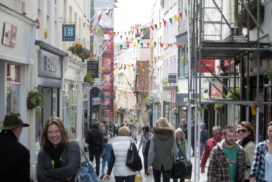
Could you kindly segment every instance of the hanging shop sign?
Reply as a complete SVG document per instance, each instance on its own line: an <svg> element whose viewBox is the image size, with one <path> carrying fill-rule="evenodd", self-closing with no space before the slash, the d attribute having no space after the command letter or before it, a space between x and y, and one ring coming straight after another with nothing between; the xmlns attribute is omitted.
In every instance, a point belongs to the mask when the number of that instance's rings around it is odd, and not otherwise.
<svg viewBox="0 0 272 182"><path fill-rule="evenodd" d="M62 36L63 34L62 39L64 41L75 41L75 25L73 24L64 24L62 27Z"/></svg>
<svg viewBox="0 0 272 182"><path fill-rule="evenodd" d="M177 83L177 75L175 74L169 74L168 77L168 83Z"/></svg>
<svg viewBox="0 0 272 182"><path fill-rule="evenodd" d="M99 62L97 61L88 61L87 64L87 70L88 72L92 72L93 79L94 78L98 78L98 72Z"/></svg>
<svg viewBox="0 0 272 182"><path fill-rule="evenodd" d="M215 60L211 59L202 59L201 61L204 65L201 64L199 60L198 63L199 66L200 64L200 69L202 73L208 73L213 72L211 73L215 72Z"/></svg>

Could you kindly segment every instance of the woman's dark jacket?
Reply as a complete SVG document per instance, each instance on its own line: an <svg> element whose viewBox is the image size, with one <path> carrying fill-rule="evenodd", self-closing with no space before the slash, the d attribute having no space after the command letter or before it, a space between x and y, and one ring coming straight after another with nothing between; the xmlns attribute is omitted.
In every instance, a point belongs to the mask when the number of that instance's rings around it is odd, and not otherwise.
<svg viewBox="0 0 272 182"><path fill-rule="evenodd" d="M43 149L40 150L38 156L37 172L37 176L38 182L62 182L67 181L68 178L73 177L68 181L70 182L74 182L74 178L79 168L81 155L80 154L80 148L77 142L73 141L68 143L63 152L61 155L62 167L58 168L53 168L52 163L52 161L48 153Z"/></svg>

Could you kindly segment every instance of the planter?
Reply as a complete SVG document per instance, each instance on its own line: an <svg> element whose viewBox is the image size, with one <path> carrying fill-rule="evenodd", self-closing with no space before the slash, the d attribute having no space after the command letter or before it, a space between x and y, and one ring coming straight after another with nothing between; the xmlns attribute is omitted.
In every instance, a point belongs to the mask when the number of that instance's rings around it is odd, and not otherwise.
<svg viewBox="0 0 272 182"><path fill-rule="evenodd" d="M68 48L70 49L67 49L73 53L71 54L73 54L81 58L82 62L86 61L84 60L90 58L91 54L91 53L88 49L84 48L83 48L81 44L75 43L76 44L72 44L74 45Z"/></svg>
<svg viewBox="0 0 272 182"><path fill-rule="evenodd" d="M221 113L223 113L225 104L221 103L217 103L219 104L215 104L214 107L215 110Z"/></svg>
<svg viewBox="0 0 272 182"><path fill-rule="evenodd" d="M92 72L87 72L84 78L84 82L88 84L93 85L94 81L93 74Z"/></svg>
<svg viewBox="0 0 272 182"><path fill-rule="evenodd" d="M40 106L40 105L42 102L42 93L38 91L34 90L33 90L29 92L28 91L27 102L27 108L29 109L33 109L39 106Z"/></svg>

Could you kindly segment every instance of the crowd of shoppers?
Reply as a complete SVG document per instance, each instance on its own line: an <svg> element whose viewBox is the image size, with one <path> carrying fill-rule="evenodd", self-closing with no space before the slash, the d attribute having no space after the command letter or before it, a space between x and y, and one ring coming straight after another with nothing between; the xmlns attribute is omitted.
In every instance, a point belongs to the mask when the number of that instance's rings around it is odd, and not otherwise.
<svg viewBox="0 0 272 182"><path fill-rule="evenodd" d="M212 127L212 137L208 139L208 131L205 127L205 123L200 123L200 154L202 154L200 164L201 172L205 173L205 167L208 166L207 177L207 182L272 182L272 121L268 124L267 133L268 139L259 143L256 145L253 124L247 121L242 121L236 127L232 126L228 126L224 128L223 133L220 126L216 126ZM145 175L153 174L154 182L160 182L162 177L164 182L169 182L172 175L172 168L176 161L181 160L185 160L190 161L191 156L186 156L188 144L186 139L187 125L186 120L182 120L180 127L175 129L166 118L159 118L156 122L156 126L151 129L149 125L142 127L142 134L138 148L138 152L142 150ZM79 146L77 142L70 139L64 127L63 122L60 118L53 116L46 121L42 130L40 142L41 146L38 156L36 173L38 182L47 182L51 181L60 182L66 181L71 182L75 182L77 172L79 168L81 155ZM114 138L112 143L108 143L107 130L104 123L94 122L91 127L86 138L89 145L89 156L90 160L96 159L96 173L99 177L100 167L100 161L102 155L102 172L101 179L109 179L111 173L113 173L115 181L120 182L134 182L137 172L126 166L127 151L132 143L136 143L138 136L138 129L127 125L118 128L118 136ZM23 127L30 126L21 120L19 113L8 113L0 124L0 145L6 147L0 150L0 162L7 165L0 165L0 179L4 182L8 181L13 182L17 181L30 182L30 155L28 149L18 142ZM173 178L173 182L184 182L185 178ZM109 165L105 176L105 170L106 162Z"/></svg>

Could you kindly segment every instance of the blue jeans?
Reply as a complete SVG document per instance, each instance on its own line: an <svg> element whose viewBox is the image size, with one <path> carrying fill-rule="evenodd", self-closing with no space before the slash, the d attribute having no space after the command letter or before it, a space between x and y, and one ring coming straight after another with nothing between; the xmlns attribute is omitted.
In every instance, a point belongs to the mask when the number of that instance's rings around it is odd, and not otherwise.
<svg viewBox="0 0 272 182"><path fill-rule="evenodd" d="M132 176L115 176L115 182L134 182L135 179L135 175L130 175Z"/></svg>
<svg viewBox="0 0 272 182"><path fill-rule="evenodd" d="M104 174L106 173L104 173L107 161L103 159L102 162L102 169L101 173Z"/></svg>
<svg viewBox="0 0 272 182"><path fill-rule="evenodd" d="M160 182L161 180L160 181L161 177L161 173L163 176L163 182L170 182L170 181L172 170L165 171L163 167L162 166L161 170L157 170L153 169L153 173L154 181L156 182Z"/></svg>

